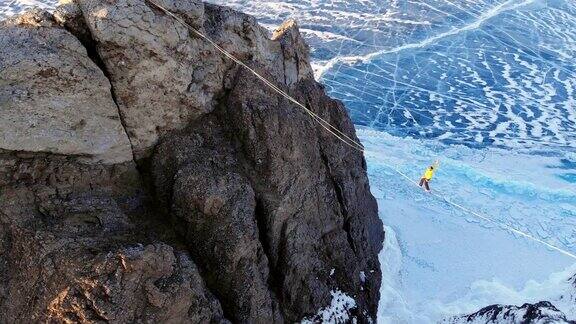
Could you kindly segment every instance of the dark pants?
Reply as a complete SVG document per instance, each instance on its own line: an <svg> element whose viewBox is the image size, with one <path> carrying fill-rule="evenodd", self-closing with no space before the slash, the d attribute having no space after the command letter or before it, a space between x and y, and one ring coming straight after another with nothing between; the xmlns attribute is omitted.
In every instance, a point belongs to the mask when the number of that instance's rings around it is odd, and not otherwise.
<svg viewBox="0 0 576 324"><path fill-rule="evenodd" d="M425 189L429 191L430 191L429 185L429 181L424 178L421 178L419 186L420 184L421 188L424 184Z"/></svg>

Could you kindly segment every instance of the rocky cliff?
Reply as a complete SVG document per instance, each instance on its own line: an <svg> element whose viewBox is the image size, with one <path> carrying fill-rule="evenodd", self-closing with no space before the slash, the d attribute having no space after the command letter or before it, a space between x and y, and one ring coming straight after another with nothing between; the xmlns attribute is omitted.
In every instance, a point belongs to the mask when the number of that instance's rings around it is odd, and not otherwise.
<svg viewBox="0 0 576 324"><path fill-rule="evenodd" d="M352 298L342 319L369 322L376 314L381 276L377 254L382 246L384 232L369 187L363 155L330 136L305 113L263 85L254 76L223 57L213 47L144 0L79 0L61 6L53 13L34 10L0 23L0 322L12 323L45 322L232 322L277 323L307 320L317 321L338 294ZM352 138L357 138L343 105L327 96L322 86L313 80L308 49L293 21L286 22L271 36L251 17L222 7L195 1L157 0L161 4L244 61Z"/></svg>

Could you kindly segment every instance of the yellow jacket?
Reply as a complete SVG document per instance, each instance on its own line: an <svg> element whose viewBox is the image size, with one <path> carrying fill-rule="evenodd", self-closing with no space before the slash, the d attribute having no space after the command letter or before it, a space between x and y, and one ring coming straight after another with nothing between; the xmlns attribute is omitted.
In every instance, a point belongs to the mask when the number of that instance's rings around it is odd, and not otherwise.
<svg viewBox="0 0 576 324"><path fill-rule="evenodd" d="M437 160L432 166L427 168L423 176L427 181L431 180L433 176L439 165L439 163Z"/></svg>

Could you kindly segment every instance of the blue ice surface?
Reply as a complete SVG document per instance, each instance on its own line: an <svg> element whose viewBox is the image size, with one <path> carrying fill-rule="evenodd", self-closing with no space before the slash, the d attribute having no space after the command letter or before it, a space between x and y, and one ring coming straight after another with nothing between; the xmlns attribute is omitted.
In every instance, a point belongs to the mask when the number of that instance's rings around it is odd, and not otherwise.
<svg viewBox="0 0 576 324"><path fill-rule="evenodd" d="M575 90L574 86L575 62L566 57L566 53L574 53L573 44L576 38L576 24L574 3L566 1L549 1L544 5L539 0L530 5L522 6L517 10L505 10L485 20L476 28L463 30L438 39L429 44L424 40L446 30L442 24L432 32L415 29L405 35L403 43L416 46L389 48L384 53L355 64L342 63L324 73L320 81L326 84L331 94L344 102L348 108L355 123L403 136L438 139L446 143L458 143L475 147L506 146L514 145L558 147L575 151L576 135L574 108ZM472 24L479 15L454 8L445 8L448 17L459 16L463 21L454 29ZM344 48L348 56L355 50ZM323 52L318 55L322 60ZM504 3L496 1L494 5Z"/></svg>
<svg viewBox="0 0 576 324"><path fill-rule="evenodd" d="M434 322L444 317L463 312L471 312L490 304L535 302L550 296L541 294L518 296L509 291L521 291L529 281L543 282L552 273L560 272L573 265L576 261L538 242L511 232L508 228L513 228L571 253L576 252L576 189L556 177L556 170L547 166L558 163L559 157L513 153L497 148L485 148L480 150L462 145L439 145L419 139L400 138L381 132L360 128L359 135L365 146L371 187L378 201L383 222L394 230L402 255L402 270L398 275L402 284L402 296L415 319L402 318L408 323ZM441 165L431 184L433 192L494 221L489 222L470 213L455 208L444 200L426 193L395 173L394 167L416 181L427 164L438 156L442 156ZM484 289L484 280L497 283L488 290Z"/></svg>
<svg viewBox="0 0 576 324"><path fill-rule="evenodd" d="M566 180L568 182L576 184L576 173L567 173L559 175L560 178Z"/></svg>

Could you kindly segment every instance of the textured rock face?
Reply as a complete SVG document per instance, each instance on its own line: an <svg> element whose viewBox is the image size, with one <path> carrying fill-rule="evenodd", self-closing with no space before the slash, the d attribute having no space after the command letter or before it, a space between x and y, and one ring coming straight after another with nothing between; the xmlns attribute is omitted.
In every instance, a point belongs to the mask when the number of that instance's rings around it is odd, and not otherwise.
<svg viewBox="0 0 576 324"><path fill-rule="evenodd" d="M322 130L305 112L262 85L254 76L223 58L212 47L148 3L138 0L80 0L60 7L53 16L43 12L28 13L0 26L0 42L10 47L1 49L0 66L18 66L22 75L8 69L0 71L1 95L0 112L22 119L20 126L0 122L0 172L0 322L52 321L169 322L232 322L276 323L300 321L330 304L334 290L353 298L356 306L349 315L364 323L375 317L381 277L377 256L384 236L375 201L370 193L363 156ZM221 7L194 1L158 1L285 90L354 139L354 128L342 104L327 97L323 89L312 77L307 48L293 20L281 25L271 37L249 16ZM28 115L43 116L52 122L37 129L26 124ZM27 52L31 60L12 58ZM50 68L56 71L45 78L43 70ZM18 95L20 87L27 95Z"/></svg>
<svg viewBox="0 0 576 324"><path fill-rule="evenodd" d="M57 27L48 14L30 13L3 24L0 32L0 149L23 151L40 152L81 156L90 162L118 163L133 160L129 141L120 121L118 110L110 93L110 84L102 72L88 57L85 49L75 37L62 28Z"/></svg>
<svg viewBox="0 0 576 324"><path fill-rule="evenodd" d="M218 97L223 91L223 78L233 64L225 59L207 42L190 34L187 28L175 22L173 18L159 13L153 7L141 0L101 1L79 1L83 16L97 45L97 49L109 72L124 122L138 158L148 156L159 136L173 130L183 128L192 120L214 109ZM216 41L239 58L262 62L269 66L282 66L283 59L280 43L269 41L265 30L258 25L253 18L222 7L206 5L198 1L175 1L168 0L157 2L180 15L193 26Z"/></svg>
<svg viewBox="0 0 576 324"><path fill-rule="evenodd" d="M533 304L525 304L521 306L497 305L492 305L484 308L473 314L460 317L456 317L444 322L446 323L508 323L512 324L519 323L565 323L569 324L576 323L575 321L567 320L566 316L549 302L543 301Z"/></svg>
<svg viewBox="0 0 576 324"><path fill-rule="evenodd" d="M218 322L222 317L222 311L217 300L208 292L195 265L184 252L175 250L155 237L143 218L137 217L145 203L139 175L132 163L96 166L79 164L69 157L46 154L0 152L0 197L0 321L8 323L47 322L95 322L106 321L123 323L138 321L167 322L205 322L211 319Z"/></svg>
<svg viewBox="0 0 576 324"><path fill-rule="evenodd" d="M219 286L225 280L217 276L205 279L215 285L215 293L221 296L231 292L243 297L230 300L233 304L223 303L223 307L243 316L232 318L238 321L253 319L249 312L256 310L266 314L266 319L275 318L276 303L280 304L286 320L292 322L301 319L303 314L314 314L319 307L330 303L331 291L337 288L355 292L354 298L361 309L372 315L376 311L380 281L379 264L375 258L382 242L371 238L382 238L382 226L376 217L369 218L365 215L376 213L376 204L369 192L362 157L351 149L336 143L334 139L318 131L310 118L265 88L254 89L253 84L257 81L248 73L240 72L224 102L215 112L193 124L182 135L173 136L162 142L154 155L153 170L158 190L167 194L164 201L179 223L187 224L183 232L191 246L201 247L192 252L211 273L231 272L233 283ZM342 105L326 97L318 84L310 79L299 84L296 93L303 101L322 108L316 112L343 130L353 131ZM259 301L263 298L274 301L266 306ZM245 315L236 310L247 306L249 310ZM237 264L239 268L226 269L228 264ZM252 301L240 305L235 300Z"/></svg>

